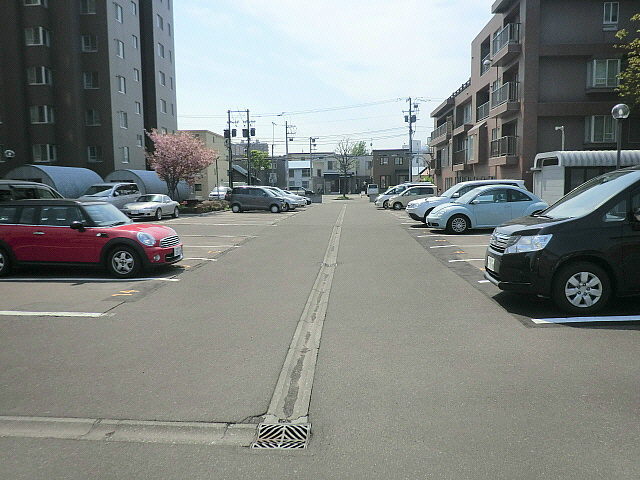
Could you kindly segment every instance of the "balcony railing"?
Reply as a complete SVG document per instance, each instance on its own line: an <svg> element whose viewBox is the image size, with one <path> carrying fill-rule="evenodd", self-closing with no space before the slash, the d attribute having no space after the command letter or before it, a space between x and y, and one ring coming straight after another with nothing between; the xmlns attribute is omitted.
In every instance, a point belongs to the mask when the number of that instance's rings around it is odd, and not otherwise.
<svg viewBox="0 0 640 480"><path fill-rule="evenodd" d="M493 54L496 54L506 46L509 44L520 43L520 23L513 23L507 25L499 32L493 37L492 45L493 49Z"/></svg>
<svg viewBox="0 0 640 480"><path fill-rule="evenodd" d="M497 89L491 92L491 108L495 108L498 106L510 101L519 101L519 82L508 82L503 85Z"/></svg>
<svg viewBox="0 0 640 480"><path fill-rule="evenodd" d="M506 136L495 140L491 140L491 157L512 156L517 156L517 137L513 136Z"/></svg>
<svg viewBox="0 0 640 480"><path fill-rule="evenodd" d="M438 127L432 132L431 136L431 140L433 140L439 137L446 135L447 131L447 124L445 121L445 123Z"/></svg>
<svg viewBox="0 0 640 480"><path fill-rule="evenodd" d="M488 117L489 115L490 106L490 102L487 102L477 107L477 121L480 121Z"/></svg>

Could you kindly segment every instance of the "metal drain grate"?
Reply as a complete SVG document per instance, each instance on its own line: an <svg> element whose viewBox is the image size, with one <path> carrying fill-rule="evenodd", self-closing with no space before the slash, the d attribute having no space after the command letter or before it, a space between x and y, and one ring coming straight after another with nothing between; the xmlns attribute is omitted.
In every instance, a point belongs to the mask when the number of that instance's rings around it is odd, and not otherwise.
<svg viewBox="0 0 640 480"><path fill-rule="evenodd" d="M252 444L252 448L257 449L304 449L307 447L311 426L310 424L265 424L259 424L256 441Z"/></svg>

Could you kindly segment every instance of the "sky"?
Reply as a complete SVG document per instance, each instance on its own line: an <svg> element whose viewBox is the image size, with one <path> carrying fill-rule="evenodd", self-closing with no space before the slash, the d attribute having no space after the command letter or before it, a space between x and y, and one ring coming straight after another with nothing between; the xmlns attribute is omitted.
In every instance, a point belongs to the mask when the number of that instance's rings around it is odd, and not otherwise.
<svg viewBox="0 0 640 480"><path fill-rule="evenodd" d="M434 123L429 114L471 76L471 42L490 19L493 0L324 0L320 1L262 0L176 0L173 4L178 128L184 130L208 130L221 134L227 126L227 111L249 110L252 127L256 129L256 140L273 145L275 156L285 153L285 122L290 126L289 152L309 152L311 137L316 139L314 152L333 152L340 140L365 141L369 150L400 148L409 143L409 129L404 117L409 108L408 98L419 107L414 138L425 144ZM232 112L232 120L240 135L246 115Z"/></svg>

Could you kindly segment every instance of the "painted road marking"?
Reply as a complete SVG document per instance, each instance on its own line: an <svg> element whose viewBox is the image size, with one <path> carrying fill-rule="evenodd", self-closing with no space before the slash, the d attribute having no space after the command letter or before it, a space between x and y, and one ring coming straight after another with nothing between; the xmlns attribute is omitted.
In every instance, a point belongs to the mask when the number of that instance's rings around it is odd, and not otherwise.
<svg viewBox="0 0 640 480"><path fill-rule="evenodd" d="M73 282L86 282L105 283L128 282L151 281L158 281L177 282L181 280L177 278L151 277L120 279L116 278L75 278L71 277L63 278L58 277L54 278L18 278L13 277L9 278L4 278L0 279L0 282L31 282L50 283Z"/></svg>
<svg viewBox="0 0 640 480"><path fill-rule="evenodd" d="M183 247L188 248L241 248L241 246L239 245L186 245Z"/></svg>
<svg viewBox="0 0 640 480"><path fill-rule="evenodd" d="M209 261L215 262L218 260L214 258L198 257L188 257L190 258L185 258L182 260L192 260Z"/></svg>
<svg viewBox="0 0 640 480"><path fill-rule="evenodd" d="M562 317L555 318L535 319L531 319L534 323L539 324L580 323L607 322L640 322L640 316L633 315L631 316L613 316L591 317L572 317L560 318Z"/></svg>
<svg viewBox="0 0 640 480"><path fill-rule="evenodd" d="M439 248L460 247L486 247L486 244L481 244L483 245L441 245L433 246L429 247L430 249Z"/></svg>
<svg viewBox="0 0 640 480"><path fill-rule="evenodd" d="M113 314L106 313L88 312L64 312L42 311L43 312L35 311L0 311L0 316L33 316L56 317L80 317L95 318L107 316L112 316Z"/></svg>
<svg viewBox="0 0 640 480"><path fill-rule="evenodd" d="M478 283L490 283L490 281L488 280L479 280Z"/></svg>
<svg viewBox="0 0 640 480"><path fill-rule="evenodd" d="M476 261L480 261L484 262L486 260L483 258L481 259L461 259L449 260L449 263L460 262L467 262Z"/></svg>
<svg viewBox="0 0 640 480"><path fill-rule="evenodd" d="M185 235L181 234L180 237L202 237L223 238L256 238L256 236L248 235Z"/></svg>
<svg viewBox="0 0 640 480"><path fill-rule="evenodd" d="M463 238L476 237L480 237L489 238L491 234L466 234L462 235L448 234L437 234L433 233L435 234L423 235L416 236L420 238L425 237L432 237L437 236L444 237Z"/></svg>

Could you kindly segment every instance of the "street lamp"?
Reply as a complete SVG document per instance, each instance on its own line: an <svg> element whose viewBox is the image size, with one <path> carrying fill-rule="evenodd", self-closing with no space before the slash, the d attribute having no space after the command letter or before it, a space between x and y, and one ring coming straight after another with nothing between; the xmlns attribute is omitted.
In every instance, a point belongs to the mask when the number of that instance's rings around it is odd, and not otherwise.
<svg viewBox="0 0 640 480"><path fill-rule="evenodd" d="M617 146L616 169L620 169L621 159L621 120L625 119L629 116L630 112L628 105L624 104L616 104L612 109L611 113L613 118L616 119L616 128Z"/></svg>
<svg viewBox="0 0 640 480"><path fill-rule="evenodd" d="M557 131L561 131L561 150L564 151L565 149L565 136L564 125L560 126L556 126L555 129Z"/></svg>

